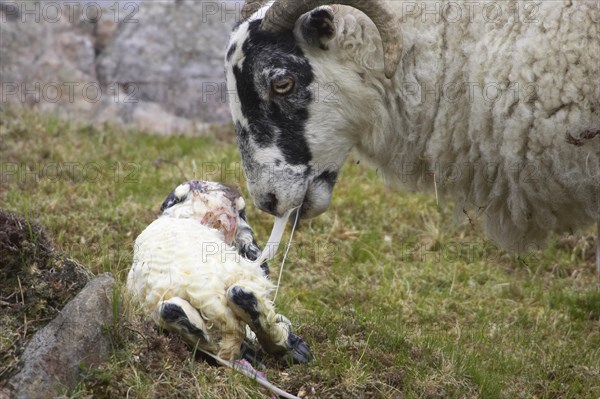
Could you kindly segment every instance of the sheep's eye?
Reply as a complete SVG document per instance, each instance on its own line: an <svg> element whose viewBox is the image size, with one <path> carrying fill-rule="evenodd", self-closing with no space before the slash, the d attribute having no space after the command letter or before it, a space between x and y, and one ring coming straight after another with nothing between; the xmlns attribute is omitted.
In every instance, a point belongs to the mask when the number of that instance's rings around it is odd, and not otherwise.
<svg viewBox="0 0 600 399"><path fill-rule="evenodd" d="M279 79L272 82L272 88L275 93L280 94L286 94L290 92L291 92L294 87L295 83L293 78L289 77Z"/></svg>

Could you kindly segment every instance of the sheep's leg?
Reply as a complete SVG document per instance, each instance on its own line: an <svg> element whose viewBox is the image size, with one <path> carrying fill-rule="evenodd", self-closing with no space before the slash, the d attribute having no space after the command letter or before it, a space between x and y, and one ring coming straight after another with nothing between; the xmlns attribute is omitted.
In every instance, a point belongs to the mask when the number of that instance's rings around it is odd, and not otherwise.
<svg viewBox="0 0 600 399"><path fill-rule="evenodd" d="M178 334L192 347L198 346L203 349L211 351L215 349L215 344L211 343L207 332L207 328L205 323L198 311L184 299L178 297L174 297L164 301L160 301L152 315L153 319L158 326L167 330Z"/></svg>
<svg viewBox="0 0 600 399"><path fill-rule="evenodd" d="M307 363L314 359L309 347L302 339L291 332L291 324L289 320L283 316L276 313L272 304L269 300L260 295L256 295L251 289L245 288L241 285L236 285L229 288L227 294L229 305L235 314L250 326L255 333L262 347L269 353L283 358L294 363Z"/></svg>

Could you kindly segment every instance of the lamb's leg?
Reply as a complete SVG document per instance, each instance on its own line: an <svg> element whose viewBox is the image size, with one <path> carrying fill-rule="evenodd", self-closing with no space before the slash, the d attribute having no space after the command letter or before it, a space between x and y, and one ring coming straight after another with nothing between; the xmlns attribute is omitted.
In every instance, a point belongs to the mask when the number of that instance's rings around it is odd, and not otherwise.
<svg viewBox="0 0 600 399"><path fill-rule="evenodd" d="M153 319L158 326L172 332L179 334L184 340L188 344L193 347L197 346L205 350L211 351L215 349L216 345L210 342L209 336L207 333L207 328L204 321L197 310L184 299L178 297L174 297L164 301L160 301L152 315Z"/></svg>
<svg viewBox="0 0 600 399"><path fill-rule="evenodd" d="M258 246L254 236L254 233L247 221L245 211L241 211L237 223L237 228L233 243L241 256L251 261L255 261L260 256L262 252ZM266 275L269 275L269 270L267 261L262 263L261 267Z"/></svg>
<svg viewBox="0 0 600 399"><path fill-rule="evenodd" d="M250 326L255 333L260 343L264 350L273 355L282 357L286 360L295 363L307 363L313 360L313 356L308 345L302 339L291 332L291 324L289 320L280 314L276 314L272 303L261 295L256 295L250 288L244 288L242 284L229 287L227 294L229 305L235 314Z"/></svg>
<svg viewBox="0 0 600 399"><path fill-rule="evenodd" d="M245 352L243 342L246 336L244 328L238 321L228 306L217 301L212 301L210 305L210 312L220 314L222 317L218 324L220 328L221 336L220 342L215 342L208 333L209 329L198 310L187 301L178 297L173 297L168 300L159 302L153 314L154 321L160 326L179 335L191 346L200 348L227 360L234 360L239 357L240 351ZM254 360L253 353L248 351L249 359ZM199 309L203 311L209 309Z"/></svg>

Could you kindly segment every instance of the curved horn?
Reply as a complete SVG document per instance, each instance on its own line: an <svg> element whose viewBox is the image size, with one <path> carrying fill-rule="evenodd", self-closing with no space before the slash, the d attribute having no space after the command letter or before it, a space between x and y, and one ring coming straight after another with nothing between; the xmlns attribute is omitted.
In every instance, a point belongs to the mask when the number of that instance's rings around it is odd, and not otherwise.
<svg viewBox="0 0 600 399"><path fill-rule="evenodd" d="M388 79L393 77L400 61L402 41L398 28L398 22L391 11L388 8L384 1L376 0L279 0L272 5L267 12L261 24L262 29L273 32L280 32L293 30L295 24L299 17L317 7L325 5L338 4L350 6L361 11L371 19L376 26L380 34L383 46L385 74Z"/></svg>
<svg viewBox="0 0 600 399"><path fill-rule="evenodd" d="M246 19L248 18L260 9L263 5L267 3L268 0L246 0L244 6L242 7L241 14L242 19Z"/></svg>

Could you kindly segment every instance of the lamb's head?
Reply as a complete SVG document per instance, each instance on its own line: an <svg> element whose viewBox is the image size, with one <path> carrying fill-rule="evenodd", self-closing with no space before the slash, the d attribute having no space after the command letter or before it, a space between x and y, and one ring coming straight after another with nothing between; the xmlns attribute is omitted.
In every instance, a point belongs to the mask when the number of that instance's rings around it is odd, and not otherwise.
<svg viewBox="0 0 600 399"><path fill-rule="evenodd" d="M215 182L193 180L182 184L172 191L161 206L161 211L164 216L179 218L191 218L196 219L202 224L222 232L225 240L228 244L232 244L240 219L244 219L245 211L245 202L238 191L231 187Z"/></svg>
<svg viewBox="0 0 600 399"><path fill-rule="evenodd" d="M382 1L367 0L343 1L305 0L283 0L266 3L259 0L247 2L242 15L245 19L235 28L231 36L225 61L230 105L249 190L257 206L264 211L280 216L288 210L301 205L301 216L306 217L316 216L328 208L339 170L356 140L347 133L373 115L365 115L347 104L353 101L356 105L356 89L362 79L359 73L351 72L336 51L334 44L338 31L332 8L323 4L340 3L360 9L373 21L381 36L383 45L385 70L377 73L393 76L399 62L400 41L395 20ZM338 85L355 88L353 93L337 89ZM335 98L325 98L335 92Z"/></svg>

